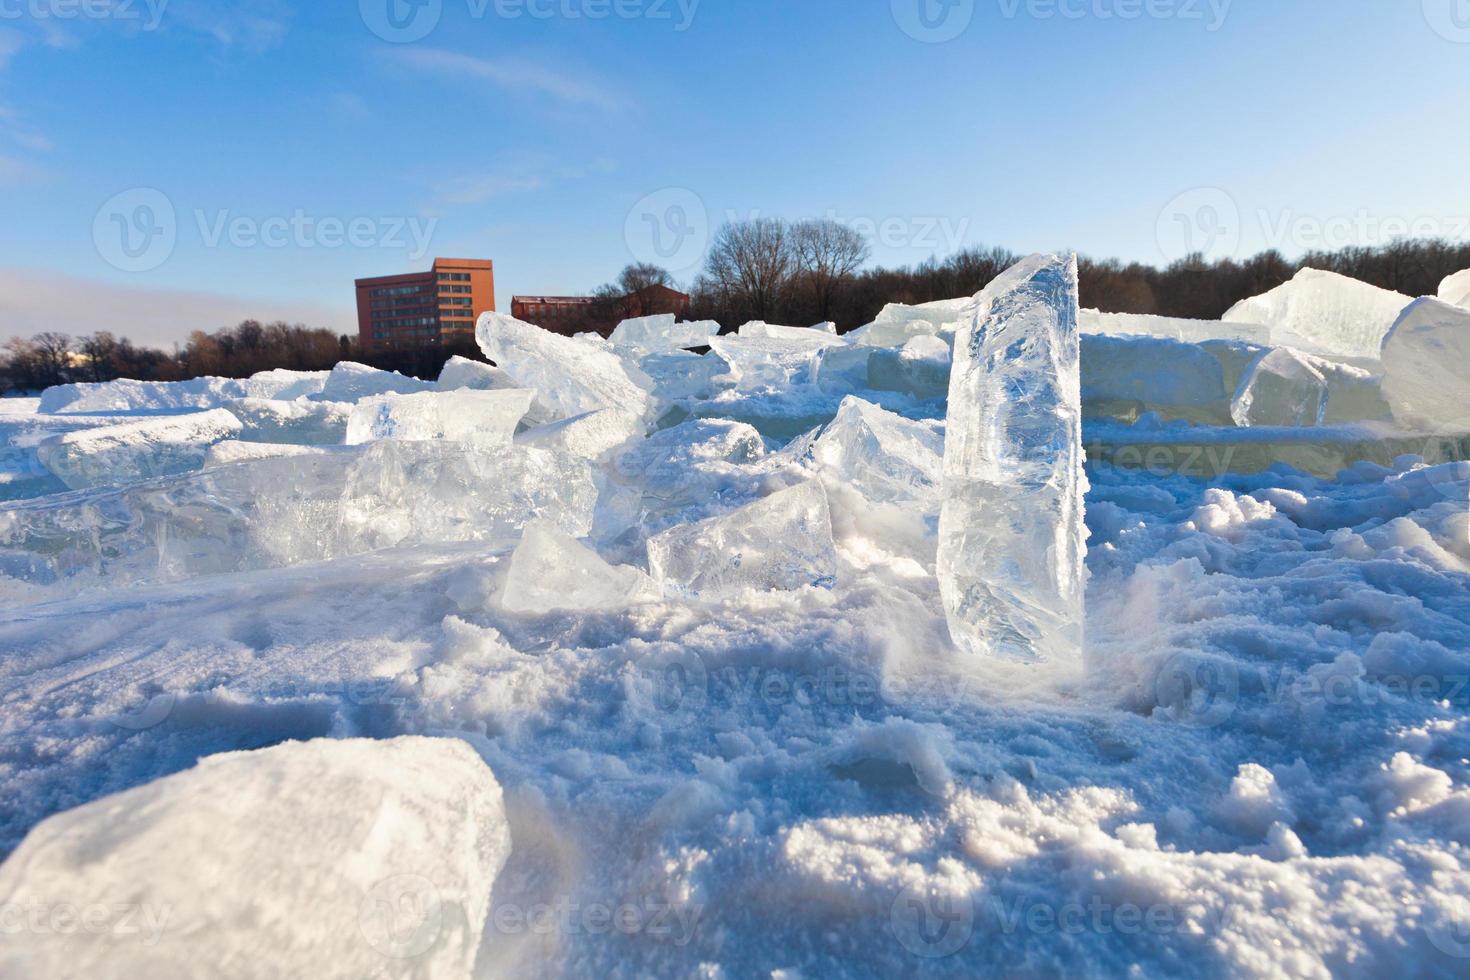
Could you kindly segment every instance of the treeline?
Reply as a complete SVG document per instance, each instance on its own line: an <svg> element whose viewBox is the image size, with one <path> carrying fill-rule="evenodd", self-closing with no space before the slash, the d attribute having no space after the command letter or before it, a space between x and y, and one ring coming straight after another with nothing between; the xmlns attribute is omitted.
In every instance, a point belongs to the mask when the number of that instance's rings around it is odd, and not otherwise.
<svg viewBox="0 0 1470 980"><path fill-rule="evenodd" d="M331 331L280 322L268 324L249 321L211 333L196 331L172 352L141 346L104 330L79 339L59 332L45 332L28 339L11 339L0 352L0 378L8 390L33 391L70 382L103 382L118 379L177 381L207 375L242 378L266 369L325 370L354 353L352 341Z"/></svg>
<svg viewBox="0 0 1470 980"><path fill-rule="evenodd" d="M931 259L912 267L859 269L867 257L867 244L854 232L833 222L787 223L779 219L764 218L725 225L717 234L705 268L692 285L693 315L732 328L750 320L803 325L832 320L844 331L872 321L888 302L916 304L974 294L1023 256L1000 248L969 248L942 260ZM1218 320L1235 303L1279 286L1305 267L1332 271L1411 296L1434 295L1444 277L1470 267L1470 244L1405 238L1380 247L1354 247L1332 252L1311 252L1293 261L1273 249L1243 260L1207 260L1196 254L1163 267L1084 257L1079 260L1081 305L1106 311Z"/></svg>
<svg viewBox="0 0 1470 980"><path fill-rule="evenodd" d="M789 223L780 219L762 218L724 225L716 235L704 269L691 286L693 319L716 320L729 331L752 319L801 326L832 320L844 331L872 321L888 302L915 304L972 295L1023 256L998 248L973 248L906 268L863 268L870 255L869 245L857 231L831 220ZM98 382L116 379L180 380L201 376L244 377L266 369L328 370L341 360L353 360L423 378L434 378L450 356L482 357L473 342L430 346L418 351L364 352L353 339L319 327L251 321L211 333L197 331L171 352L139 346L104 330L80 339L52 331L7 342L0 351L0 391L33 391L68 382ZM1309 253L1293 261L1272 250L1244 260L1187 258L1163 267L1081 257L1079 261L1081 305L1106 311L1218 320L1236 302L1279 286L1305 267L1329 270L1411 296L1433 295L1445 277L1470 267L1470 245L1442 240L1404 239L1382 246ZM638 301L653 287L674 285L667 270L636 264L598 292L592 316L612 321L656 311Z"/></svg>

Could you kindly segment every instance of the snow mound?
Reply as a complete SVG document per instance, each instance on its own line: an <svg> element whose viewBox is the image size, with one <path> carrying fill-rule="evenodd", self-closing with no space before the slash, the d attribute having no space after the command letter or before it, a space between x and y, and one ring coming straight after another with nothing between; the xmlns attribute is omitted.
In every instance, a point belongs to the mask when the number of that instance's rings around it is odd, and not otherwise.
<svg viewBox="0 0 1470 980"><path fill-rule="evenodd" d="M177 382L153 382L122 380L92 384L70 384L50 388L41 394L39 412L76 414L91 413L184 411L222 407L235 399L256 398L289 400L320 393L327 381L327 373L270 370L242 380L209 377Z"/></svg>
<svg viewBox="0 0 1470 980"><path fill-rule="evenodd" d="M1378 358L1383 338L1412 298L1334 273L1315 269L1303 269L1290 281L1264 294L1241 301L1224 314L1224 321L1266 325L1270 331L1270 343L1328 356Z"/></svg>
<svg viewBox="0 0 1470 980"><path fill-rule="evenodd" d="M0 904L8 909L82 903L86 911L74 928L27 930L9 936L0 953L0 973L10 976L174 977L214 975L247 978L306 976L326 978L468 976L478 949L494 882L510 853L511 841L500 789L488 767L464 741L407 737L384 742L323 740L210 756L191 769L57 815L38 825L0 869Z"/></svg>

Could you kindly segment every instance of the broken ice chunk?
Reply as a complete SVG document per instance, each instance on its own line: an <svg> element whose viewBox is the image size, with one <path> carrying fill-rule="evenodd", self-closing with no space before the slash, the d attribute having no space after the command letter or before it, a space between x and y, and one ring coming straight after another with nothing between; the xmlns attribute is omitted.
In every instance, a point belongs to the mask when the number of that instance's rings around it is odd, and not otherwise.
<svg viewBox="0 0 1470 980"><path fill-rule="evenodd" d="M483 448L502 448L509 445L517 427L531 406L536 392L527 389L487 390L457 390L365 399L354 408L347 429L345 444L357 445L381 439L422 440L447 440L472 443Z"/></svg>
<svg viewBox="0 0 1470 980"><path fill-rule="evenodd" d="M899 347L918 336L952 333L968 316L974 304L974 297L963 297L917 305L887 304L874 322L849 334L850 342L879 347Z"/></svg>
<svg viewBox="0 0 1470 980"><path fill-rule="evenodd" d="M657 599L659 590L645 573L630 566L614 566L606 562L594 551L562 531L551 522L536 520L526 526L521 541L511 558L501 604L511 612L537 615L557 610L587 611L617 609Z"/></svg>
<svg viewBox="0 0 1470 980"><path fill-rule="evenodd" d="M1304 268L1290 281L1262 295L1243 300L1225 314L1224 321L1262 324L1270 328L1270 344L1288 346L1310 353L1330 356L1378 358L1384 336L1411 298L1332 272Z"/></svg>
<svg viewBox="0 0 1470 980"><path fill-rule="evenodd" d="M1153 337L1082 336L1081 343L1081 377L1083 404L1088 417L1111 417L1132 422L1147 412L1156 412L1165 420L1181 419L1208 424L1229 424L1229 392L1224 385L1222 361L1201 346Z"/></svg>
<svg viewBox="0 0 1470 980"><path fill-rule="evenodd" d="M389 394L410 394L434 390L432 384L354 362L341 362L332 369L321 392L310 397L320 401L355 402L368 397Z"/></svg>
<svg viewBox="0 0 1470 980"><path fill-rule="evenodd" d="M42 394L38 410L43 413L151 412L212 409L241 398L290 399L320 393L327 379L327 373L272 370L258 373L247 379L204 377L178 382L141 381L122 379L109 382L69 384L49 388Z"/></svg>
<svg viewBox="0 0 1470 980"><path fill-rule="evenodd" d="M177 977L230 974L257 977L469 976L475 960L494 882L512 849L500 786L474 749L460 740L407 737L384 741L327 739L205 757L195 767L52 816L35 827L0 870L0 901L5 909L40 908L61 900L108 901L105 927L11 930L0 950L0 973L6 976Z"/></svg>
<svg viewBox="0 0 1470 980"><path fill-rule="evenodd" d="M644 432L642 420L616 409L604 409L524 431L515 438L516 445L561 451L578 457L596 460Z"/></svg>
<svg viewBox="0 0 1470 980"><path fill-rule="evenodd" d="M975 311L957 334L948 409L937 567L940 589L952 637L961 650L980 656L1080 667L1082 655L1085 536L1083 513L1086 485L1082 452L1076 259L1037 254L1015 265L979 294Z"/></svg>
<svg viewBox="0 0 1470 980"><path fill-rule="evenodd" d="M1263 324L1187 319L1149 315L1103 312L1085 309L1080 312L1080 328L1084 335L1084 345L1088 335L1119 337L1143 336L1174 340L1186 343L1195 344L1218 340L1267 344L1270 339L1269 327Z"/></svg>
<svg viewBox="0 0 1470 980"><path fill-rule="evenodd" d="M749 321L737 329L737 336L744 338L763 338L781 340L794 340L798 341L809 340L812 333L835 337L837 332L835 323L825 322L806 328L770 324L763 321Z"/></svg>
<svg viewBox="0 0 1470 980"><path fill-rule="evenodd" d="M71 489L82 489L128 482L201 468L210 446L240 434L242 426L236 417L222 408L205 412L152 418L110 426L87 429L45 439L36 450L39 460Z"/></svg>
<svg viewBox="0 0 1470 980"><path fill-rule="evenodd" d="M869 358L877 348L865 345L853 345L826 347L818 353L814 370L815 382L825 391L853 391L867 389L869 381Z"/></svg>
<svg viewBox="0 0 1470 980"><path fill-rule="evenodd" d="M203 463L203 469L210 469L242 463L274 458L328 454L331 450L326 447L226 440L211 447Z"/></svg>
<svg viewBox="0 0 1470 980"><path fill-rule="evenodd" d="M728 596L747 590L793 590L807 586L830 587L836 582L837 561L827 497L819 481L812 480L774 494L725 515L670 529L647 542L651 574L671 593L704 598Z"/></svg>
<svg viewBox="0 0 1470 980"><path fill-rule="evenodd" d="M437 390L446 391L463 389L486 390L511 389L520 387L506 372L490 364L455 355L445 365L436 384Z"/></svg>
<svg viewBox="0 0 1470 980"><path fill-rule="evenodd" d="M1328 381L1312 360L1291 348L1278 348L1262 356L1247 374L1232 403L1232 416L1237 426L1319 426L1323 423L1328 403Z"/></svg>
<svg viewBox="0 0 1470 980"><path fill-rule="evenodd" d="M613 346L631 347L651 351L664 351L708 346L709 340L720 333L720 325L713 321L703 321L678 323L674 314L665 314L625 320L611 333L610 342Z"/></svg>
<svg viewBox="0 0 1470 980"><path fill-rule="evenodd" d="M1442 283L1438 292L1438 298L1449 304L1466 308L1470 308L1470 268L1448 276Z"/></svg>
<svg viewBox="0 0 1470 980"><path fill-rule="evenodd" d="M723 336L710 340L711 349L730 365L731 374L739 388L748 390L766 387L783 387L812 380L818 352L831 347L846 345L845 341L827 334L802 329L800 335L775 337L764 335Z"/></svg>
<svg viewBox="0 0 1470 980"><path fill-rule="evenodd" d="M1470 432L1470 309L1425 297L1409 306L1393 327L1384 344L1382 357L1385 373L1383 392L1396 420L1433 431L1448 429Z"/></svg>
<svg viewBox="0 0 1470 980"><path fill-rule="evenodd" d="M225 407L240 420L243 426L240 439L251 442L311 445L340 445L345 437L353 406L348 403L317 401L302 398L292 401L249 398L227 403Z"/></svg>
<svg viewBox="0 0 1470 980"><path fill-rule="evenodd" d="M877 502L937 501L942 483L944 439L933 426L909 420L851 395L844 399L836 416L815 442L812 451L814 461L832 474L849 483L868 499Z"/></svg>
<svg viewBox="0 0 1470 980"><path fill-rule="evenodd" d="M483 352L522 386L537 390L537 403L547 421L570 418L606 408L619 409L642 419L652 416L655 407L649 393L653 382L603 346L592 342L563 337L497 312L482 315L477 326L477 340Z"/></svg>
<svg viewBox="0 0 1470 980"><path fill-rule="evenodd" d="M943 397L948 393L952 356L949 345L940 336L915 336L906 342L901 349L881 348L873 350L868 361L868 386L874 390L906 392L921 400Z"/></svg>
<svg viewBox="0 0 1470 980"><path fill-rule="evenodd" d="M715 353L701 355L684 350L650 352L639 359L639 368L653 383L653 392L657 398L669 401L710 398L727 385L717 380L730 374L730 365Z"/></svg>

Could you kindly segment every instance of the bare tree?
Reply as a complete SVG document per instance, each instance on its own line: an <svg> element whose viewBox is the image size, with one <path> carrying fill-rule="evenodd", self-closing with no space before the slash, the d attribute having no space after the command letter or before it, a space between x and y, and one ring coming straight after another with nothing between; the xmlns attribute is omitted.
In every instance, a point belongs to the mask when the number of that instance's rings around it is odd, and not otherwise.
<svg viewBox="0 0 1470 980"><path fill-rule="evenodd" d="M717 234L708 258L705 278L715 290L729 295L754 318L766 319L774 316L779 303L789 286L798 262L790 226L784 220L773 218L756 218L750 220L725 224Z"/></svg>
<svg viewBox="0 0 1470 980"><path fill-rule="evenodd" d="M838 289L869 259L870 251L867 241L855 230L832 219L818 219L800 222L792 228L791 239L800 276L809 289L820 320L826 321L831 319Z"/></svg>
<svg viewBox="0 0 1470 980"><path fill-rule="evenodd" d="M80 343L80 352L86 360L88 380L95 383L105 382L115 378L114 357L118 348L118 343L113 333L106 331L99 331L82 339Z"/></svg>
<svg viewBox="0 0 1470 980"><path fill-rule="evenodd" d="M623 295L637 294L654 286L674 287L673 277L666 269L650 263L637 263L625 267L616 281L616 285Z"/></svg>

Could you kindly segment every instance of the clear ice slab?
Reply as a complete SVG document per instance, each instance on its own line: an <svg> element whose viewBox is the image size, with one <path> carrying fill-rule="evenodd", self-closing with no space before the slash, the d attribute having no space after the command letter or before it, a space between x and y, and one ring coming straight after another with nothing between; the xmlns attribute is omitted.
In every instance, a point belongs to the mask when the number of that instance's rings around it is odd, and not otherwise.
<svg viewBox="0 0 1470 980"><path fill-rule="evenodd" d="M1085 485L1081 424L1077 273L1076 256L1035 255L1015 265L978 295L976 309L957 334L948 409L937 567L941 594L953 640L966 654L1031 663L1051 663L1080 668L1082 663L1085 530L1083 520Z"/></svg>

